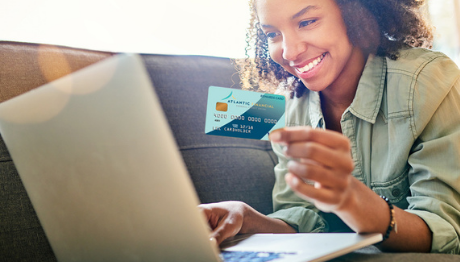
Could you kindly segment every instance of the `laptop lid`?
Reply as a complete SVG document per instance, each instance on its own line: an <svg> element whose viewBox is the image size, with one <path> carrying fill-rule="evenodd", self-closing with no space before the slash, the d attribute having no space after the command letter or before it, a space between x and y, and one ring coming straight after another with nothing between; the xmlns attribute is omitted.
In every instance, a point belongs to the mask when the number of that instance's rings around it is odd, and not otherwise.
<svg viewBox="0 0 460 262"><path fill-rule="evenodd" d="M197 206L199 202L186 169L141 59L138 55L117 55L0 104L0 130L58 261L218 261L218 249L209 242L209 232L205 221Z"/></svg>

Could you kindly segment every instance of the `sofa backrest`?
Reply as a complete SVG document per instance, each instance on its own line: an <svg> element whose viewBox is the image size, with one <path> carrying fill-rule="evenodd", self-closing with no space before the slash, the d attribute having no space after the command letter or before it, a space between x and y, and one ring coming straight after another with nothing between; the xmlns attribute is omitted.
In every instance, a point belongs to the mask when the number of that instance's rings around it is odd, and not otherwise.
<svg viewBox="0 0 460 262"><path fill-rule="evenodd" d="M239 88L239 79L229 58L142 54L147 69L160 100L201 202L205 203L229 200L238 200L246 202L264 214L272 212L271 193L274 181L273 168L277 160L268 142L242 139L212 136L204 134L207 93L209 85ZM91 64L113 55L113 53L54 46L0 41L0 102L4 101ZM0 256L7 261L56 261L54 256L3 140L0 136Z"/></svg>
<svg viewBox="0 0 460 262"><path fill-rule="evenodd" d="M0 41L0 102L4 101L68 74L112 55L113 53L61 47L49 45L32 44L13 42L4 42Z"/></svg>
<svg viewBox="0 0 460 262"><path fill-rule="evenodd" d="M217 86L239 88L239 78L230 60L226 58L195 56L143 55L144 61L162 105L200 199L202 203L230 200L240 200L249 204L261 212L266 214L272 211L271 193L273 188L274 180L273 168L277 161L269 142L207 135L204 132L208 87L212 85Z"/></svg>

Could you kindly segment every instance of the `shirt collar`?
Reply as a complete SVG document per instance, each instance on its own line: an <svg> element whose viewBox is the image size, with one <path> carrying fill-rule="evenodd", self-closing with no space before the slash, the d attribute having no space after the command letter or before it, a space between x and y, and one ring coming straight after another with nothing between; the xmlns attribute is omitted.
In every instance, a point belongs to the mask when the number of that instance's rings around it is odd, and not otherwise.
<svg viewBox="0 0 460 262"><path fill-rule="evenodd" d="M354 99L348 110L357 117L374 124L376 120L381 104L385 85L386 72L387 68L386 59L383 57L371 55L368 58L361 77L358 86ZM324 123L319 92L308 91L308 101L310 124L312 127L319 128L324 128Z"/></svg>
<svg viewBox="0 0 460 262"><path fill-rule="evenodd" d="M321 108L321 103L319 93L320 92L310 91L307 93L309 94L308 99L309 114L310 122L310 126L316 128L323 128L323 116Z"/></svg>
<svg viewBox="0 0 460 262"><path fill-rule="evenodd" d="M387 67L386 60L384 57L370 55L367 61L360 79L356 93L353 101L349 108L350 112L357 117L374 124L376 120L381 104L384 90Z"/></svg>

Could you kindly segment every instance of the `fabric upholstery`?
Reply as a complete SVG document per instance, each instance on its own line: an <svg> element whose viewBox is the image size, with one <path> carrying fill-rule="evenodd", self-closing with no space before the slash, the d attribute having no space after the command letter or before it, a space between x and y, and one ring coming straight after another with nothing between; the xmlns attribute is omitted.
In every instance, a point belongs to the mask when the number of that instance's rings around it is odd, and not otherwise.
<svg viewBox="0 0 460 262"><path fill-rule="evenodd" d="M217 86L239 88L239 79L229 59L223 58L196 56L180 56L144 55L144 60L153 82L154 87L160 98L164 110L183 157L202 203L206 203L227 200L238 200L246 202L261 212L266 214L272 212L271 194L274 181L273 168L277 161L267 141L261 141L214 136L204 134L208 86Z"/></svg>
<svg viewBox="0 0 460 262"><path fill-rule="evenodd" d="M0 102L1 102L30 90L94 63L112 55L112 53L46 45L18 43L16 42L0 42Z"/></svg>

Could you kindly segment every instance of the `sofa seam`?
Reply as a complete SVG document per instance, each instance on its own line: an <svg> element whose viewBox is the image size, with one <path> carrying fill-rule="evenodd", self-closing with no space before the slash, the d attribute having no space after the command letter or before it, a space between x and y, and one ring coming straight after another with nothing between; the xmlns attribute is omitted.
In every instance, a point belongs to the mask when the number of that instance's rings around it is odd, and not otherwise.
<svg viewBox="0 0 460 262"><path fill-rule="evenodd" d="M254 149L268 152L269 151L272 149L267 149L267 148L252 146L248 146L225 144L221 144L217 145L203 145L187 146L179 147L180 151L185 150L183 151L197 149L216 148L239 148Z"/></svg>

